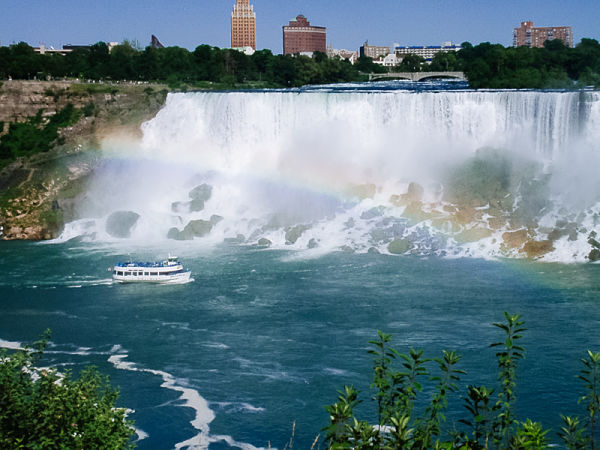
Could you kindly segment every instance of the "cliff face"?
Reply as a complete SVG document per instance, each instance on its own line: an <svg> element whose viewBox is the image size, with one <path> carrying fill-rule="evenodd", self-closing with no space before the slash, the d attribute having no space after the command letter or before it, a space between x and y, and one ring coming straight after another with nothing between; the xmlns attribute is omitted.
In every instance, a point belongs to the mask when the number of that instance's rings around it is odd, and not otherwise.
<svg viewBox="0 0 600 450"><path fill-rule="evenodd" d="M50 117L70 103L82 112L81 117L77 123L59 131L60 145L45 153L40 153L28 158L20 158L0 170L0 239L26 239L33 240L50 239L57 236L65 222L74 218L74 199L85 191L86 181L100 161L99 148L102 139L112 133L126 133L130 135L140 135L140 123L153 117L164 104L167 91L162 85L84 84L68 81L50 82L30 81L4 81L0 87L0 122L5 122L0 134L7 133L10 122L21 122L41 111L44 118Z"/></svg>

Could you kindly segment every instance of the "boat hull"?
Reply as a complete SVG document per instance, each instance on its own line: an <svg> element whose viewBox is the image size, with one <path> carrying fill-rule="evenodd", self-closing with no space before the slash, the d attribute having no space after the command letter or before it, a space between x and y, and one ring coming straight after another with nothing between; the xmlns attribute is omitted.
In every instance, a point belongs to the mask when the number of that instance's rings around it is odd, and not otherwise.
<svg viewBox="0 0 600 450"><path fill-rule="evenodd" d="M121 275L113 275L113 282L122 283L138 283L161 284L183 284L191 281L191 271L188 271L170 275L145 275L133 276L129 275L125 276Z"/></svg>

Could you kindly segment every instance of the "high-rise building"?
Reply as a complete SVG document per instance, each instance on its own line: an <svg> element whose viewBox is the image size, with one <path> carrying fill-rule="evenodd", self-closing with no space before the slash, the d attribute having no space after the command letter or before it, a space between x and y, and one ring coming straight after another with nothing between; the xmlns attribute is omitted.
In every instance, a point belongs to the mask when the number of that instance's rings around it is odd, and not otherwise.
<svg viewBox="0 0 600 450"><path fill-rule="evenodd" d="M250 6L249 0L237 0L237 2L233 9L231 16L231 48L237 48L252 47L252 49L256 50L256 15L251 4Z"/></svg>
<svg viewBox="0 0 600 450"><path fill-rule="evenodd" d="M283 26L283 48L284 54L293 54L306 52L311 53L317 51L326 53L327 49L326 42L326 27L315 26L311 26L309 21L302 15L298 15L295 20L291 20L288 25Z"/></svg>
<svg viewBox="0 0 600 450"><path fill-rule="evenodd" d="M547 40L559 39L568 47L573 47L573 38L572 29L570 26L550 27L534 27L533 21L521 22L520 28L515 28L513 34L513 44L515 47L522 46L542 48Z"/></svg>

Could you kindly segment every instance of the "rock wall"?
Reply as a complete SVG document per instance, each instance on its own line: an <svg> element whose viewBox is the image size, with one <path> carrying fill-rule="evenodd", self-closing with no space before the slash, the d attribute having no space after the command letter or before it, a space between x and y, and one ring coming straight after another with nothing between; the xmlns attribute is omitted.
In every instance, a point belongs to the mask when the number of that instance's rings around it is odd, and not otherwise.
<svg viewBox="0 0 600 450"><path fill-rule="evenodd" d="M86 180L100 162L99 144L109 133L123 132L133 135L140 134L140 123L153 117L164 104L167 92L165 86L152 84L84 84L71 81L3 81L0 87L0 122L6 123L0 133L6 133L11 122L23 121L43 110L42 116L49 117L70 103L86 112L75 125L60 130L60 138L65 142L46 153L41 153L27 159L21 158L0 170L0 240L25 239L33 240L50 239L57 236L65 221L71 219L73 199L84 192Z"/></svg>

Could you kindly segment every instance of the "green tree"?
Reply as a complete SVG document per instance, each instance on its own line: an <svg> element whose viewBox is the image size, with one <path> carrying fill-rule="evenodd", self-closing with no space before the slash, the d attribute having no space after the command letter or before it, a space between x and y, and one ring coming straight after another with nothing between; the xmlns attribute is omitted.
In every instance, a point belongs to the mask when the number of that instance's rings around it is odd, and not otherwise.
<svg viewBox="0 0 600 450"><path fill-rule="evenodd" d="M34 344L33 348L27 348L10 353L5 350L0 351L0 448L59 448L80 449L101 448L120 449L133 447L130 440L135 431L131 422L125 419L125 409L115 407L115 403L118 398L118 390L111 388L107 377L101 376L95 368L88 368L81 372L78 378L74 378L70 371L59 373L55 368L39 369L37 366L41 359L49 335L48 331L42 340Z"/></svg>
<svg viewBox="0 0 600 450"><path fill-rule="evenodd" d="M123 44L115 46L110 53L109 73L112 79L122 80L125 79L130 80L137 79L136 66L136 60L139 53L127 40Z"/></svg>
<svg viewBox="0 0 600 450"><path fill-rule="evenodd" d="M431 64L426 67L426 71L454 71L458 70L458 64L456 54L455 52L437 52L432 59Z"/></svg>
<svg viewBox="0 0 600 450"><path fill-rule="evenodd" d="M402 72L421 72L422 68L425 63L425 59L419 55L413 54L405 55L400 64L395 67L395 71Z"/></svg>
<svg viewBox="0 0 600 450"><path fill-rule="evenodd" d="M84 76L95 79L101 79L109 75L110 65L110 56L107 44L103 42L98 42L90 47L88 55L89 70Z"/></svg>

